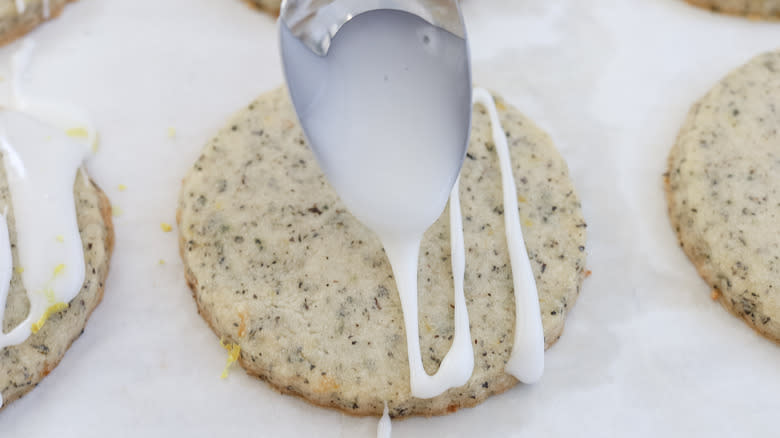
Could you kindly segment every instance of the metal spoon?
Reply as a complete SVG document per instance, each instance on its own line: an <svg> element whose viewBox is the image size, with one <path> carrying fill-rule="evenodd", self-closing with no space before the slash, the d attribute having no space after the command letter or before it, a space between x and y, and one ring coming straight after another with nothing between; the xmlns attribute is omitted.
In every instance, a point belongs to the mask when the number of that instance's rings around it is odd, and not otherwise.
<svg viewBox="0 0 780 438"><path fill-rule="evenodd" d="M394 224L372 222L369 217L383 207L393 206L387 220L398 221L413 214L420 215L407 201L411 197L430 197L429 210L424 215L429 227L441 213L464 160L470 131L472 99L471 66L465 26L457 0L284 0L280 14L280 44L285 76L294 107L310 145L330 182L355 216L375 231L383 226ZM398 190L383 197L381 206L372 203L379 193L367 193L372 185L399 186ZM372 141L355 141L362 135L361 139L395 137L397 141L379 145ZM357 43L347 35L367 35L371 45ZM371 62L382 65L385 80L372 68ZM365 193L355 194L355 182L366 185ZM388 58L372 53L374 48L388 54ZM338 36L345 28L349 29L342 42ZM412 27L405 26L406 20L416 20ZM395 65L397 59L410 64L405 66ZM350 142L367 146L350 148ZM431 127L447 126L434 132ZM407 52L416 54L407 58L403 54ZM386 92L388 86L393 87L393 92ZM338 49L334 53L334 39Z"/></svg>

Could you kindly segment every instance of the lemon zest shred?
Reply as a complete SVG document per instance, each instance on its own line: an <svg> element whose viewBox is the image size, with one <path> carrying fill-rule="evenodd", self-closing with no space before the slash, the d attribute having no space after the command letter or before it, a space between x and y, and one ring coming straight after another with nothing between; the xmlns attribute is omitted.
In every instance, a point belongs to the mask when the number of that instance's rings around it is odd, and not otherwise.
<svg viewBox="0 0 780 438"><path fill-rule="evenodd" d="M245 337L246 333L246 328L247 324L246 323L247 315L245 311L241 311L238 315L240 319L240 321L238 331L238 336L241 338Z"/></svg>
<svg viewBox="0 0 780 438"><path fill-rule="evenodd" d="M172 231L172 226L169 224L164 222L160 224L160 226L163 232L168 232Z"/></svg>
<svg viewBox="0 0 780 438"><path fill-rule="evenodd" d="M54 270L54 275L55 277L60 274L65 270L65 264L60 264L56 266Z"/></svg>
<svg viewBox="0 0 780 438"><path fill-rule="evenodd" d="M176 137L176 129L173 127L169 127L168 130L168 137L171 138L171 139Z"/></svg>
<svg viewBox="0 0 780 438"><path fill-rule="evenodd" d="M56 238L57 242L62 243L64 243L64 236L60 235L57 235Z"/></svg>
<svg viewBox="0 0 780 438"><path fill-rule="evenodd" d="M158 262L159 265L165 265L166 263L167 262L163 259L160 259Z"/></svg>
<svg viewBox="0 0 780 438"><path fill-rule="evenodd" d="M31 326L31 330L33 334L37 333L44 325L51 316L52 315L57 313L68 308L68 304L63 302L58 302L48 307L47 309L38 321Z"/></svg>
<svg viewBox="0 0 780 438"><path fill-rule="evenodd" d="M15 268L16 272L20 274L24 272L24 267L23 267L20 266Z"/></svg>
<svg viewBox="0 0 780 438"><path fill-rule="evenodd" d="M117 217L121 216L123 214L123 210L119 206L115 205L112 205L112 216Z"/></svg>
<svg viewBox="0 0 780 438"><path fill-rule="evenodd" d="M237 344L231 343L225 344L224 339L220 339L220 345L228 351L228 356L226 364L220 377L222 379L227 379L231 365L237 361L240 355L241 347Z"/></svg>
<svg viewBox="0 0 780 438"><path fill-rule="evenodd" d="M123 184L119 184L118 187L119 191L125 191L127 188L127 186Z"/></svg>

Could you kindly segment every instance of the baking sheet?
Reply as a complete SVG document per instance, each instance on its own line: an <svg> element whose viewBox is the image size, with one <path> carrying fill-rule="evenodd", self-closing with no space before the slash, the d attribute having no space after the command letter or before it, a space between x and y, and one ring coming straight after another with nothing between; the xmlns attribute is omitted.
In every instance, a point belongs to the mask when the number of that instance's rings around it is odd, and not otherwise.
<svg viewBox="0 0 780 438"><path fill-rule="evenodd" d="M393 422L397 437L516 436L774 436L780 399L780 348L759 336L709 298L709 290L678 247L666 216L662 185L666 156L690 105L726 73L758 53L780 46L780 25L720 16L689 7L679 0L466 0L464 6L471 39L475 82L500 92L550 133L569 164L588 222L588 266L593 272L569 318L563 338L546 354L547 371L539 385L518 387L479 406L445 417ZM38 44L25 84L32 94L81 104L93 115L102 139L100 151L87 167L123 214L115 218L116 248L103 302L61 364L35 390L0 414L0 437L96 436L180 436L369 437L375 433L376 419L355 419L279 394L235 368L227 380L218 379L227 355L198 313L183 278L175 233L163 233L160 222L174 223L179 182L203 146L235 110L282 82L274 21L235 0L82 0L67 7L60 18L32 32ZM3 77L14 45L0 50Z"/></svg>

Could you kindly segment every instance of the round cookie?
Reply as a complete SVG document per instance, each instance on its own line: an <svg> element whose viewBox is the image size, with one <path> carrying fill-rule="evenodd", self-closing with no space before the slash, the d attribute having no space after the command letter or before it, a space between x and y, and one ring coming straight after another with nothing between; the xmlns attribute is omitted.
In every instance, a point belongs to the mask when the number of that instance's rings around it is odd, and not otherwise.
<svg viewBox="0 0 780 438"><path fill-rule="evenodd" d="M729 14L761 19L776 19L780 18L780 0L685 0L693 5L717 12L721 12Z"/></svg>
<svg viewBox="0 0 780 438"><path fill-rule="evenodd" d="M279 15L281 5L282 1L280 0L244 0L249 4L254 7L258 8L273 15Z"/></svg>
<svg viewBox="0 0 780 438"><path fill-rule="evenodd" d="M264 95L236 115L208 145L183 181L179 207L180 247L188 281L201 314L220 338L241 345L240 364L251 374L262 378L284 393L299 395L310 402L357 415L381 415L386 401L393 417L443 414L474 405L517 384L517 380L503 372L513 343L514 295L505 235L500 174L487 115L482 107L475 107L471 140L460 183L466 251L465 290L475 354L474 374L468 383L427 401L410 397L406 342L401 307L391 269L378 239L346 210L319 168L299 126L286 90L281 88ZM518 191L523 230L538 285L547 348L560 338L567 312L575 302L584 275L586 226L566 165L547 136L529 120L499 99L497 104L509 142ZM454 328L449 223L447 210L425 235L420 253L419 287L421 351L425 368L431 374L450 347Z"/></svg>
<svg viewBox="0 0 780 438"><path fill-rule="evenodd" d="M75 0L24 0L25 6L23 12L19 12L16 0L0 0L0 45L7 44L29 32L38 25L43 22L58 16L66 4Z"/></svg>
<svg viewBox="0 0 780 438"><path fill-rule="evenodd" d="M41 329L21 344L0 349L0 393L4 402L0 410L32 389L55 368L71 344L83 331L90 314L102 299L105 279L108 272L113 243L113 232L110 203L102 191L81 171L77 177L74 186L78 224L84 248L86 271L85 281L81 290L66 309L50 316ZM15 270L11 281L2 328L6 333L23 320L29 312L29 304L21 278L21 274ZM13 210L4 166L0 163L0 212L8 208L8 223L14 266L18 266Z"/></svg>
<svg viewBox="0 0 780 438"><path fill-rule="evenodd" d="M774 51L757 57L724 78L705 96L693 106L670 154L666 186L670 218L682 247L723 306L769 339L780 342L780 133L780 112L777 105L780 100L780 51Z"/></svg>

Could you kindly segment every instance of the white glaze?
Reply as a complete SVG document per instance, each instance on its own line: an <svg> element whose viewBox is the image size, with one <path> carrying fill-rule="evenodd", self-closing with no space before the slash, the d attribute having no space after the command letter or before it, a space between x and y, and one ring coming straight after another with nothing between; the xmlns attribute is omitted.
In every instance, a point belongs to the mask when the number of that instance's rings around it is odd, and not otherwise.
<svg viewBox="0 0 780 438"><path fill-rule="evenodd" d="M82 164L89 151L88 143L76 141L65 133L74 119L62 105L32 104L22 96L21 77L34 44L27 39L12 59L12 89L14 110L0 109L0 149L8 181L17 239L19 270L30 304L30 310L26 318L8 333L0 333L0 348L24 342L31 333L40 329L52 312L63 309L78 293L84 281L85 267L83 248L77 222L73 185ZM2 214L0 224L0 315L4 314L13 266L6 214ZM57 108L64 112L58 114Z"/></svg>
<svg viewBox="0 0 780 438"><path fill-rule="evenodd" d="M377 428L377 438L391 438L392 432L392 424L390 419L389 414L387 403L385 403L384 408L383 415L378 423Z"/></svg>
<svg viewBox="0 0 780 438"><path fill-rule="evenodd" d="M488 91L477 87L473 92L475 102L485 107L491 119L492 133L496 151L500 162L503 192L505 227L513 278L516 317L514 342L512 352L506 366L506 371L525 383L534 383L541 378L544 367L544 336L537 290L534 276L524 242L519 218L516 189L506 137L500 123L494 100Z"/></svg>
<svg viewBox="0 0 780 438"><path fill-rule="evenodd" d="M76 217L73 185L79 168L88 152L87 146L71 139L60 130L20 112L6 110L0 112L0 143L12 201L21 275L30 303L30 311L26 319L10 332L0 336L0 348L21 343L30 335L33 325L39 322L49 308L58 303L68 303L76 296L84 281L85 273L84 255ZM0 279L3 283L3 303L8 292L8 267L10 263L10 246L7 239L7 227L0 228L0 249Z"/></svg>

